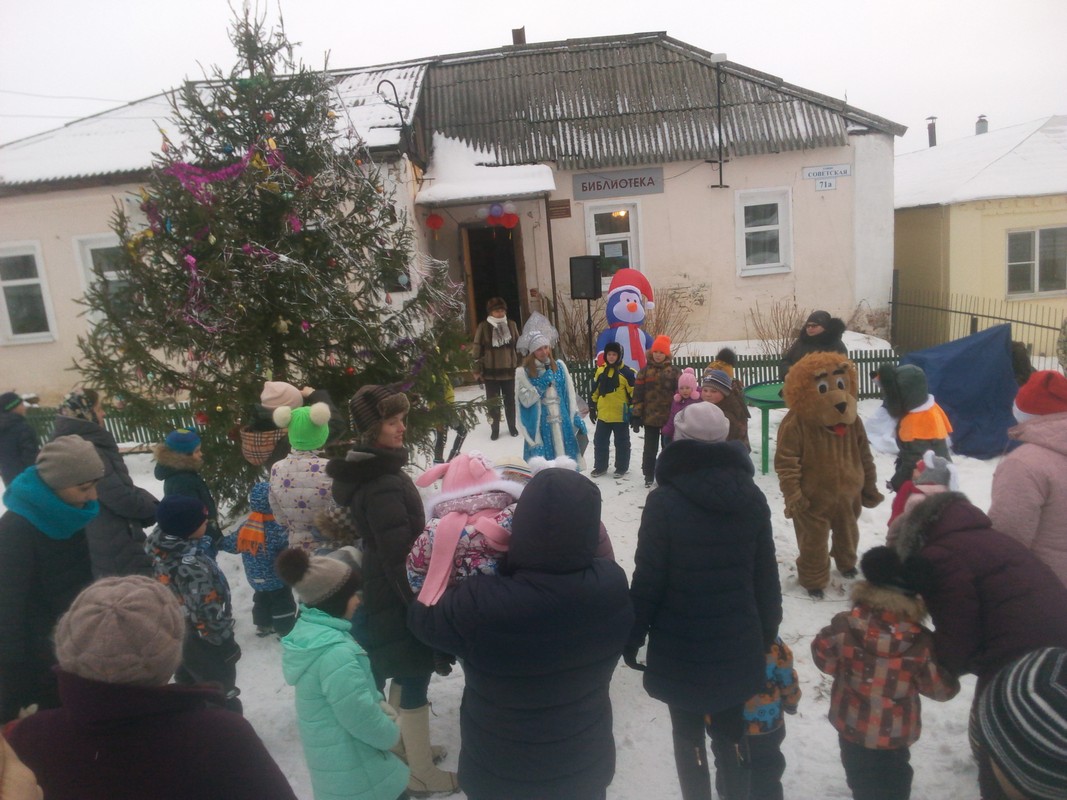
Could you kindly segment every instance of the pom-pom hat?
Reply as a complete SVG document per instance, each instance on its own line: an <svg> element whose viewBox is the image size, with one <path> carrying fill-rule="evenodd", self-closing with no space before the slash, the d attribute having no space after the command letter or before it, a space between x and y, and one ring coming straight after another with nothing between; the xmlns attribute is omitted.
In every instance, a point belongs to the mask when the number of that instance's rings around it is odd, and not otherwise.
<svg viewBox="0 0 1067 800"><path fill-rule="evenodd" d="M1067 411L1067 377L1054 370L1043 370L1032 373L1028 380L1018 391L1015 401L1015 407L1025 415L1035 416L1061 413Z"/></svg>
<svg viewBox="0 0 1067 800"><path fill-rule="evenodd" d="M305 451L319 450L326 442L329 436L330 407L325 403L320 402L308 407L303 406L293 409L283 406L275 409L272 416L275 424L280 428L286 428L289 440L294 450Z"/></svg>
<svg viewBox="0 0 1067 800"><path fill-rule="evenodd" d="M55 652L60 669L86 679L113 684L160 686L166 685L181 663L186 626L180 604L173 592L153 579L138 575L100 579L83 590L60 619L55 630Z"/></svg>
<svg viewBox="0 0 1067 800"><path fill-rule="evenodd" d="M679 392L686 387L695 392L698 388L698 382L695 372L692 367L687 367L682 372L678 379L677 386Z"/></svg>
<svg viewBox="0 0 1067 800"><path fill-rule="evenodd" d="M615 272L610 283L608 291L609 295L621 290L635 290L644 296L646 308L650 309L654 307L653 291L650 283L644 274L635 269L629 268L624 268Z"/></svg>
<svg viewBox="0 0 1067 800"><path fill-rule="evenodd" d="M347 559L312 555L299 548L288 548L280 553L275 561L275 568L280 579L295 590L301 602L308 606L318 608L334 617L342 617L350 597L362 588L362 575Z"/></svg>

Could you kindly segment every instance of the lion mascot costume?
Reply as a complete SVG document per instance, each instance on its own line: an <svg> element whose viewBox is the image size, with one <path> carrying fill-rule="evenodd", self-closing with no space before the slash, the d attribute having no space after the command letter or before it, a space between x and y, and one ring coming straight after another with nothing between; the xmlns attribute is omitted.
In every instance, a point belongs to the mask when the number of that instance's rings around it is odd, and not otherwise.
<svg viewBox="0 0 1067 800"><path fill-rule="evenodd" d="M788 410L778 429L775 467L784 498L786 517L792 518L799 549L797 561L798 581L813 598L820 599L829 581L829 556L844 577L855 577L859 534L857 522L861 507L873 508L885 499L877 489L876 470L864 426L857 413L858 380L855 364L837 352L818 352L803 357L789 370L782 393Z"/></svg>

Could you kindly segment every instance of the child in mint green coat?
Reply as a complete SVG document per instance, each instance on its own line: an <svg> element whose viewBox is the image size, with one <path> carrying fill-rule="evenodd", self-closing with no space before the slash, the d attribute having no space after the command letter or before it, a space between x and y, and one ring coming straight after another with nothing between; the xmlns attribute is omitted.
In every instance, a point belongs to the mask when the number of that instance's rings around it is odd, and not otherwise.
<svg viewBox="0 0 1067 800"><path fill-rule="evenodd" d="M350 636L350 620L361 600L362 577L359 569L340 557L309 555L305 550L289 548L280 553L275 565L281 580L296 590L302 610L293 630L282 639L282 664L285 680L296 689L296 705L299 727L315 800L395 800L405 796L410 770L391 750L401 738L395 713L376 686L366 651Z"/></svg>

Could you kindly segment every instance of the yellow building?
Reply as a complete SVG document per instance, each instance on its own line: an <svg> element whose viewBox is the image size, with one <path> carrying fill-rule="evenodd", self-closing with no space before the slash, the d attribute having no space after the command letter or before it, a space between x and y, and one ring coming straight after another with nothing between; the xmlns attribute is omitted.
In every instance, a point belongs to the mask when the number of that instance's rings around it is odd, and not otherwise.
<svg viewBox="0 0 1067 800"><path fill-rule="evenodd" d="M953 322L980 329L1006 320L1031 322L1013 325L1013 338L1030 344L1033 357L1053 356L1046 328L1058 328L1067 311L1067 116L1053 116L985 134L985 119L979 119L975 136L895 157L895 265L900 304L947 305L958 313L941 318L938 328L945 339L969 331L951 327ZM897 337L906 340L910 331L897 328Z"/></svg>

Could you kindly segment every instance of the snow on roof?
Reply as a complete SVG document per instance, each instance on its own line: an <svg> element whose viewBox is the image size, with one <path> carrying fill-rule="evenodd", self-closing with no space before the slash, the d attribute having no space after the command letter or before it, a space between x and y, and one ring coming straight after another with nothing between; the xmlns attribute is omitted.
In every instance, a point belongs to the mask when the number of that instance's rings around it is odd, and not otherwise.
<svg viewBox="0 0 1067 800"><path fill-rule="evenodd" d="M1067 116L1053 116L897 156L895 160L895 207L899 209L927 205L944 205L986 199L1067 193Z"/></svg>
<svg viewBox="0 0 1067 800"><path fill-rule="evenodd" d="M548 194L556 189L551 167L544 165L497 166L491 154L474 148L463 142L435 133L433 137L433 154L424 177L423 185L416 197L416 203L430 205L478 201L503 198L533 197Z"/></svg>
<svg viewBox="0 0 1067 800"><path fill-rule="evenodd" d="M62 127L0 146L0 185L14 185L93 177L148 169L163 140L158 128L168 129L172 140L177 140L176 127L171 120L168 93L164 93L70 123ZM339 100L338 121L343 143L346 126L352 129L371 149L399 145L402 113L404 125L409 124L426 66L425 62L411 62L334 73L336 96ZM391 88L383 86L380 95L377 88L383 79L389 79L396 88L400 104L399 114Z"/></svg>

